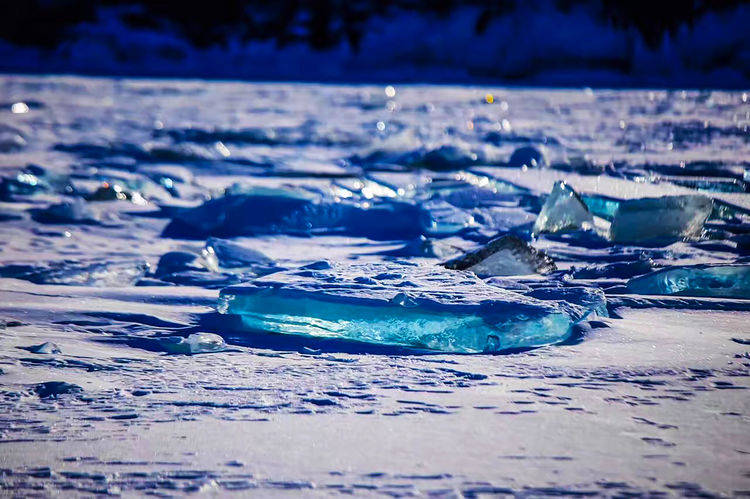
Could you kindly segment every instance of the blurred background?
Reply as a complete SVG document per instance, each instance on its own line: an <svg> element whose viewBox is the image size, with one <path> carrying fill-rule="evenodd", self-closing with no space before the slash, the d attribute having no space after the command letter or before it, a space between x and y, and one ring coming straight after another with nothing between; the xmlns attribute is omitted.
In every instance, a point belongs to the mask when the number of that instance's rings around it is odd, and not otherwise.
<svg viewBox="0 0 750 499"><path fill-rule="evenodd" d="M108 0L19 0L0 3L0 72L61 73L310 81L499 83L515 85L687 87L746 88L750 86L750 2L738 0L617 0L606 2L583 0L420 1L412 0L280 0L267 3L255 0L215 0L208 2Z"/></svg>

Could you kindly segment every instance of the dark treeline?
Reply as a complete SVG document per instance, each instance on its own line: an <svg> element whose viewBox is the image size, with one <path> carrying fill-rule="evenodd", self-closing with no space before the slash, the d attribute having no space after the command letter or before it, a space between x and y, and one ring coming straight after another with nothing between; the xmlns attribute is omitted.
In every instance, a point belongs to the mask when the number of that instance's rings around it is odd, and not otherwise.
<svg viewBox="0 0 750 499"><path fill-rule="evenodd" d="M280 46L302 42L320 50L345 42L357 49L368 19L399 10L446 17L460 7L469 6L479 8L475 29L479 34L490 25L492 19L528 3L521 0L484 1L480 0L434 0L427 2L416 0L278 0L269 2L257 0L213 0L209 2L157 0L151 1L116 0L19 0L0 2L0 38L19 45L52 48L66 40L75 26L83 22L95 21L99 6L114 6L127 7L122 18L129 26L156 29L175 29L197 46L202 47L223 43L231 37L246 40L275 40ZM566 11L577 8L584 8L613 27L637 30L650 47L658 46L665 35L711 11L721 11L743 4L745 0L615 0L608 1L584 0L536 0Z"/></svg>

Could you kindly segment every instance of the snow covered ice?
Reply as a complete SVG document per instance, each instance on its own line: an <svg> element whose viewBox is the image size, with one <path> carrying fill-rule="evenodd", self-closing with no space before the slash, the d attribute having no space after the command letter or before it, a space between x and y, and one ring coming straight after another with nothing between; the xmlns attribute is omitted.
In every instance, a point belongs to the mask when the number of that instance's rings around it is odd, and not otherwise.
<svg viewBox="0 0 750 499"><path fill-rule="evenodd" d="M3 75L0 85L0 321L0 489L18 493L123 494L246 493L425 495L678 495L731 496L747 489L747 421L750 223L747 106L741 91L543 89L442 85L348 85ZM12 113L16 102L27 103L28 112Z"/></svg>

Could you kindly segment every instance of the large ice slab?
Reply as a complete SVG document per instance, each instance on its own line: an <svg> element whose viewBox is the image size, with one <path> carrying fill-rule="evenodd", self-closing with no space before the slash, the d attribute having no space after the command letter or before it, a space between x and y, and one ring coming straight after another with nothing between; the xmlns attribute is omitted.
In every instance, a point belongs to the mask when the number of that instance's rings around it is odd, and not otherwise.
<svg viewBox="0 0 750 499"><path fill-rule="evenodd" d="M472 251L443 263L446 268L454 270L468 270L482 277L539 274L545 274L557 270L554 261L546 254L532 247L528 243L513 235L504 235L490 241L485 245L476 250Z"/></svg>
<svg viewBox="0 0 750 499"><path fill-rule="evenodd" d="M645 198L622 201L616 209L610 229L610 238L613 242L634 243L664 240L671 240L699 236L703 230L704 224L711 213L713 204L711 199L701 195L685 195L683 196L668 196L657 198Z"/></svg>
<svg viewBox="0 0 750 499"><path fill-rule="evenodd" d="M552 233L579 230L588 230L594 227L593 217L583 200L569 184L558 180L547 198L533 226L533 234Z"/></svg>
<svg viewBox="0 0 750 499"><path fill-rule="evenodd" d="M177 213L162 235L169 237L200 238L209 236L228 237L283 233L296 235L337 234L383 239L409 239L420 236L427 226L431 225L430 216L420 207L410 203L397 201L360 203L324 199L298 192L279 189L274 192L253 192L238 194L231 194L206 202L200 206Z"/></svg>
<svg viewBox="0 0 750 499"><path fill-rule="evenodd" d="M441 267L404 262L347 264L322 261L299 269L272 274L249 282L223 289L220 293L219 313L239 315L247 329L317 337L339 338L374 343L415 347L451 352L473 353L552 344L568 338L573 320L561 301L537 299L487 284L472 273L448 270Z"/></svg>
<svg viewBox="0 0 750 499"><path fill-rule="evenodd" d="M633 293L650 295L673 295L707 297L719 297L750 298L750 264L738 264L716 265L704 264L698 265L667 268L655 272L631 279L627 284L627 288Z"/></svg>

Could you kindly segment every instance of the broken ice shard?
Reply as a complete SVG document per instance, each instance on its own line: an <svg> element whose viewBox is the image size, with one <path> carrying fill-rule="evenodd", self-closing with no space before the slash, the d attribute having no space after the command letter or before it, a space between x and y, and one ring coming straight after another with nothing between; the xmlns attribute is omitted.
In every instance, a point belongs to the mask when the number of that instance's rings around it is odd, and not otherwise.
<svg viewBox="0 0 750 499"><path fill-rule="evenodd" d="M624 243L635 243L673 240L697 236L701 234L706 220L712 212L713 201L709 198L701 195L683 195L679 196L667 196L659 198L644 198L621 201L615 212L610 230L610 238L613 242Z"/></svg>
<svg viewBox="0 0 750 499"><path fill-rule="evenodd" d="M560 342L568 337L573 321L559 301L537 299L487 284L471 273L447 270L437 266L402 262L352 264L321 262L299 269L272 274L249 282L223 289L220 293L219 313L239 315L245 327L251 330L319 337L335 338L390 345L397 345L451 352L474 353L545 345Z"/></svg>
<svg viewBox="0 0 750 499"><path fill-rule="evenodd" d="M424 210L413 204L398 201L363 203L325 199L304 193L279 189L272 192L255 192L230 194L207 202L197 207L177 212L172 221L166 228L163 235L167 237L201 238L209 236L227 237L246 236L280 233L297 235L338 234L382 240L393 239L410 239L421 235L430 218Z"/></svg>
<svg viewBox="0 0 750 499"><path fill-rule="evenodd" d="M594 223L593 217L583 200L569 185L562 181L557 181L554 186L535 222L533 229L533 234L564 232L568 231L593 229Z"/></svg>
<svg viewBox="0 0 750 499"><path fill-rule="evenodd" d="M634 293L652 295L673 295L703 297L717 297L750 298L750 264L702 264L667 268L632 279L627 283L627 289Z"/></svg>
<svg viewBox="0 0 750 499"><path fill-rule="evenodd" d="M244 246L235 242L223 239L215 238L209 238L206 242L206 251L216 256L218 266L225 268L238 268L254 266L275 267L275 261L259 251Z"/></svg>
<svg viewBox="0 0 750 499"><path fill-rule="evenodd" d="M191 354L217 352L227 349L223 338L218 335L210 333L194 333L185 338L181 337L168 337L158 339L159 343L164 350L169 353L182 354Z"/></svg>
<svg viewBox="0 0 750 499"><path fill-rule="evenodd" d="M395 249L383 251L379 253L381 255L395 257L414 257L435 258L444 259L461 251L445 242L420 236L419 238L409 241L404 245Z"/></svg>
<svg viewBox="0 0 750 499"><path fill-rule="evenodd" d="M539 274L545 274L557 270L554 262L548 255L534 248L516 236L512 235L505 235L492 240L482 247L478 249L443 263L444 267L455 270L468 270L482 277Z"/></svg>

